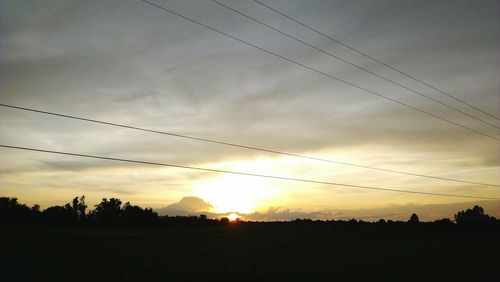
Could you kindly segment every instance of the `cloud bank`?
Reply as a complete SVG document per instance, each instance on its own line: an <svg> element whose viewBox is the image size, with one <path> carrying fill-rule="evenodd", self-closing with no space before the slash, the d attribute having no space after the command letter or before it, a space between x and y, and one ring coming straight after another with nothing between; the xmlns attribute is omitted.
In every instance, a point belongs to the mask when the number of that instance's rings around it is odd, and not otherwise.
<svg viewBox="0 0 500 282"><path fill-rule="evenodd" d="M500 218L500 200L495 201L465 202L446 204L421 205L417 204L399 205L392 205L381 208L373 209L342 210L340 209L327 209L316 211L293 210L288 208L275 207L271 207L264 211L242 214L242 219L250 221L287 221L297 219L328 220L342 220L355 219L369 221L376 221L380 219L403 220L408 220L412 213L418 214L419 218L424 221L431 221L436 219L445 218L453 219L455 214L459 211L471 208L475 205L479 205L485 209L485 212L494 217ZM179 215L183 216L204 214L212 218L218 218L226 216L231 213L218 213L210 212L211 205L207 202L200 198L194 197L184 197L178 202L156 210L161 215L167 215L172 216Z"/></svg>

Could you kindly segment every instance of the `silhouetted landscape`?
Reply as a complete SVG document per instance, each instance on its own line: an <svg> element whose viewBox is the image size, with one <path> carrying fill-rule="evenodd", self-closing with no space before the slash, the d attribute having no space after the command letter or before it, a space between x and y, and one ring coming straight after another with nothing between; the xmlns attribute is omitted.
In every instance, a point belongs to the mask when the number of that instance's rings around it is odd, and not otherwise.
<svg viewBox="0 0 500 282"><path fill-rule="evenodd" d="M62 206L54 206L41 210L37 204L31 207L18 202L16 198L0 197L0 218L2 259L1 264L4 281L256 281L337 281L393 280L398 281L421 281L430 277L435 281L496 281L498 257L500 250L500 220L487 215L479 205L456 213L454 219L445 218L431 222L420 222L415 213L406 221L379 220L371 223L354 219L348 221L299 219L283 222L250 222L239 220L231 222L226 218L210 219L205 216L159 216L150 208L142 208L115 198L104 199L91 210L87 206L83 195Z"/></svg>

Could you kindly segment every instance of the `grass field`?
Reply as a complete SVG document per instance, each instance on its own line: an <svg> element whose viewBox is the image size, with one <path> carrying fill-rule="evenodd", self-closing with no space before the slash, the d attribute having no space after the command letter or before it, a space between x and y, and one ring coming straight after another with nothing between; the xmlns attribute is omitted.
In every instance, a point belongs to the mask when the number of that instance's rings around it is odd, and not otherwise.
<svg viewBox="0 0 500 282"><path fill-rule="evenodd" d="M156 229L66 229L0 230L1 272L0 280L5 281L495 281L499 278L500 238L498 232L490 233L435 232L356 229L339 229L328 226L281 224L231 224L227 226L193 226Z"/></svg>

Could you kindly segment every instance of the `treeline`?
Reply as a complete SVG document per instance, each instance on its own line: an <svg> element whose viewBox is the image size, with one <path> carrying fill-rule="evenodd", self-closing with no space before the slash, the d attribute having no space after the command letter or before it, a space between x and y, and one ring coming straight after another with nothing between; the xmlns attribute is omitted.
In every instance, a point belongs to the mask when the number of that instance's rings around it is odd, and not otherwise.
<svg viewBox="0 0 500 282"><path fill-rule="evenodd" d="M40 205L29 206L19 203L17 198L0 197L0 228L20 227L144 227L187 225L226 225L230 222L227 218L209 219L206 215L192 216L160 216L150 208L144 208L128 203L122 204L122 200L115 198L105 198L90 211L85 201L85 196L81 196L62 206L53 206L41 211ZM338 220L321 220L301 219L285 222L274 222L275 225L285 224L302 225L334 225L342 227L355 228L362 226L379 227L397 227L412 228L416 226L432 226L442 228L451 226L472 227L480 226L500 229L500 220L486 214L481 206L475 206L470 209L459 211L454 217L454 221L446 218L430 222L420 223L418 215L412 214L408 221L396 221L380 219L376 222L367 222L353 219L348 221ZM250 222L238 221L238 223L254 224Z"/></svg>
<svg viewBox="0 0 500 282"><path fill-rule="evenodd" d="M32 207L19 203L17 198L0 197L0 228L5 227L83 227L87 226L106 227L149 227L161 225L202 224L226 224L230 221L226 218L218 219L208 219L206 215L194 216L177 216L173 217L165 216L160 216L150 208L144 208L128 203L122 204L122 200L115 198L103 198L101 202L95 206L94 210L89 210L85 200L85 196L75 197L71 202L61 206L52 206L42 211L37 203Z"/></svg>

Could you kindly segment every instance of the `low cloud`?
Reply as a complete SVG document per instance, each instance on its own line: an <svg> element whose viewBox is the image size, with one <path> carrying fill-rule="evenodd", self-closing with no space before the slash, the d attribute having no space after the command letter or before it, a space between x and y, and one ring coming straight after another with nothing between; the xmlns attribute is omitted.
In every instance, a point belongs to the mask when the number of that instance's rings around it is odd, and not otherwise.
<svg viewBox="0 0 500 282"><path fill-rule="evenodd" d="M393 205L383 208L348 210L337 210L333 209L316 211L292 210L288 208L276 207L270 207L265 211L255 212L247 214L242 214L243 220L254 221L287 221L297 219L328 220L342 220L355 219L369 221L377 221L378 219L405 220L409 219L412 213L416 213L422 221L431 221L442 218L448 218L452 219L457 212L478 205L484 208L486 213L495 217L500 218L500 201L496 200L494 201L466 202L447 204L435 204L419 205L415 204L401 205ZM155 210L162 215L197 215L204 214L211 218L219 218L229 215L225 213L213 213L209 211L212 206L211 204L198 197L184 197L178 202L160 209Z"/></svg>
<svg viewBox="0 0 500 282"><path fill-rule="evenodd" d="M278 221L298 219L330 219L335 218L336 213L328 211L306 212L299 210L291 210L287 208L285 209L277 207L271 207L265 212L255 212L244 216L245 220L258 221Z"/></svg>
<svg viewBox="0 0 500 282"><path fill-rule="evenodd" d="M161 215L196 215L204 213L206 214L212 207L212 205L200 198L191 196L189 197L184 197L178 202L171 204L166 207L155 210Z"/></svg>
<svg viewBox="0 0 500 282"><path fill-rule="evenodd" d="M276 208L270 208L265 212L256 212L251 214L245 215L245 219L250 220L265 221L302 219L307 218L315 220L321 220L328 219L341 220L354 219L370 221L375 221L382 218L396 220L406 220L414 213L418 214L421 220L427 221L431 221L442 218L448 218L452 219L457 212L478 205L484 208L486 213L495 217L500 218L500 201L496 200L494 201L466 202L447 204L433 204L419 205L415 204L401 205L392 205L387 207L381 208L350 210L326 210L311 212L306 212L299 210L293 211L288 209Z"/></svg>

